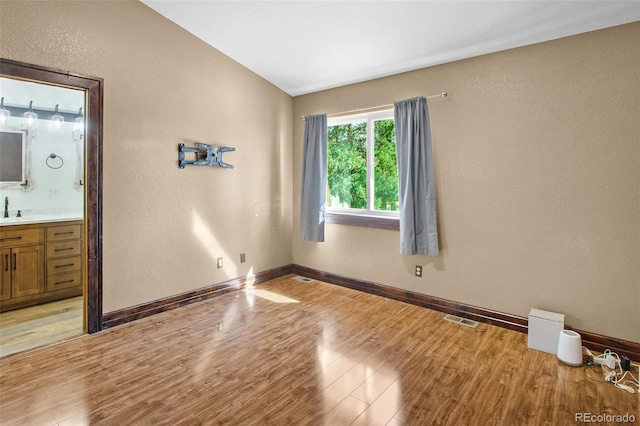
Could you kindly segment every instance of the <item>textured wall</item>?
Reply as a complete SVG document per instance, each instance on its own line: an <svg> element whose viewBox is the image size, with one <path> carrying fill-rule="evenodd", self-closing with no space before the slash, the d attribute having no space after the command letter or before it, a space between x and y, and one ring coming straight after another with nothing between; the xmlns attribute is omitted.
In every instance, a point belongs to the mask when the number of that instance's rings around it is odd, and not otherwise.
<svg viewBox="0 0 640 426"><path fill-rule="evenodd" d="M133 1L99 2L25 2L1 1L0 6L0 56L11 59L104 78L104 256L103 275L104 311L107 312L190 290L244 275L287 264L291 261L291 156L292 102L291 97L140 3ZM190 145L194 141L235 147L238 151L225 154L225 161L236 166L233 170L189 167L183 170L177 168L177 144L182 141ZM215 269L216 257L224 257L224 269ZM247 263L239 264L240 252L246 252Z"/></svg>
<svg viewBox="0 0 640 426"><path fill-rule="evenodd" d="M640 27L638 23L486 56L296 98L293 105L290 97L138 2L0 2L0 56L105 78L104 163L104 308L106 312L205 286L226 279L294 262L311 267L514 314L526 316L531 306L566 313L567 324L639 343L640 263L640 135L639 112ZM328 224L326 243L315 244L298 240L302 115L376 105L444 90L450 93L448 100L431 102L442 255L436 258L399 256L397 232ZM235 170L177 168L177 143L197 141L234 146L238 151L224 155ZM422 278L412 277L414 264L425 265ZM224 256L225 268L216 270L214 258ZM238 253L247 252L247 264L238 264Z"/></svg>
<svg viewBox="0 0 640 426"><path fill-rule="evenodd" d="M452 63L395 76L294 98L293 260L297 264L526 317L531 307L565 313L567 325L640 343L640 119L640 22L628 25ZM379 105L415 96L439 93L445 89L451 95L444 101L429 101L437 183L441 256L400 256L398 232L327 224L325 244L300 241L298 234L303 115ZM422 279L412 276L415 264L424 265Z"/></svg>

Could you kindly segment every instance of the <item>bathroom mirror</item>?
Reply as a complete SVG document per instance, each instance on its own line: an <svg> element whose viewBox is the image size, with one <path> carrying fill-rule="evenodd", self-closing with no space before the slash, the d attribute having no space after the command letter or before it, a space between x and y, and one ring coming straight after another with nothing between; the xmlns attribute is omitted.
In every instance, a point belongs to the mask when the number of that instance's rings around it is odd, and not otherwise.
<svg viewBox="0 0 640 426"><path fill-rule="evenodd" d="M26 186L29 179L29 172L30 168L27 165L29 159L27 155L28 150L27 141L27 131L0 131L0 188L13 189L20 189Z"/></svg>

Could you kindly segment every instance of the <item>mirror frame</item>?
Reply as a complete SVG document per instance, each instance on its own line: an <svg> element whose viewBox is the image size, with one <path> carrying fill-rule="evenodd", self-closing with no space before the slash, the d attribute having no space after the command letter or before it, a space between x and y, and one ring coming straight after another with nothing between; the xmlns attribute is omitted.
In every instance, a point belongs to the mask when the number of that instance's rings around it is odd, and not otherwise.
<svg viewBox="0 0 640 426"><path fill-rule="evenodd" d="M29 134L27 129L1 129L0 133L6 133L21 134L21 172L21 180L16 180L10 181L4 180L4 182L0 176L0 189L7 189L29 191L31 190L32 183L31 178L31 135ZM0 138L0 145L2 144L2 140ZM2 151L1 146L0 151Z"/></svg>
<svg viewBox="0 0 640 426"><path fill-rule="evenodd" d="M104 82L102 78L92 77L71 73L67 71L0 58L0 74L23 80L84 90L86 94L85 101L86 108L85 113L86 120L85 149L85 246L87 257L87 268L85 292L85 324L87 333L93 333L102 330L102 207L102 190L103 186L102 171L102 137L103 115L103 96Z"/></svg>

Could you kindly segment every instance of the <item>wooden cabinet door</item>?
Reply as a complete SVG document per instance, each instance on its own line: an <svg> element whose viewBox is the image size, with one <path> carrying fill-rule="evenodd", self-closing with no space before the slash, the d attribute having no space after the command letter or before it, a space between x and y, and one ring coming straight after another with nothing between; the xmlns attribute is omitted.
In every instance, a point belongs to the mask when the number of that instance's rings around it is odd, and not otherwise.
<svg viewBox="0 0 640 426"><path fill-rule="evenodd" d="M11 294L12 298L15 298L37 294L44 291L44 245L31 245L33 246L16 247L11 250L11 258L12 264L11 271L12 277Z"/></svg>
<svg viewBox="0 0 640 426"><path fill-rule="evenodd" d="M7 248L8 249L0 249L0 300L7 300L11 298L11 250Z"/></svg>

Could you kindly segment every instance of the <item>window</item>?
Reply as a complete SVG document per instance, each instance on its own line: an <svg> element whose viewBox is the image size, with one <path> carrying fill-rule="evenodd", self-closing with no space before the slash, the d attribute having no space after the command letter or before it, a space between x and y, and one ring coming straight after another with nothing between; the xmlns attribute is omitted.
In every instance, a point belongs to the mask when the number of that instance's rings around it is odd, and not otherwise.
<svg viewBox="0 0 640 426"><path fill-rule="evenodd" d="M327 212L336 214L397 218L399 206L398 195L398 181L393 110L389 110L370 114L330 119L328 123L328 161Z"/></svg>

